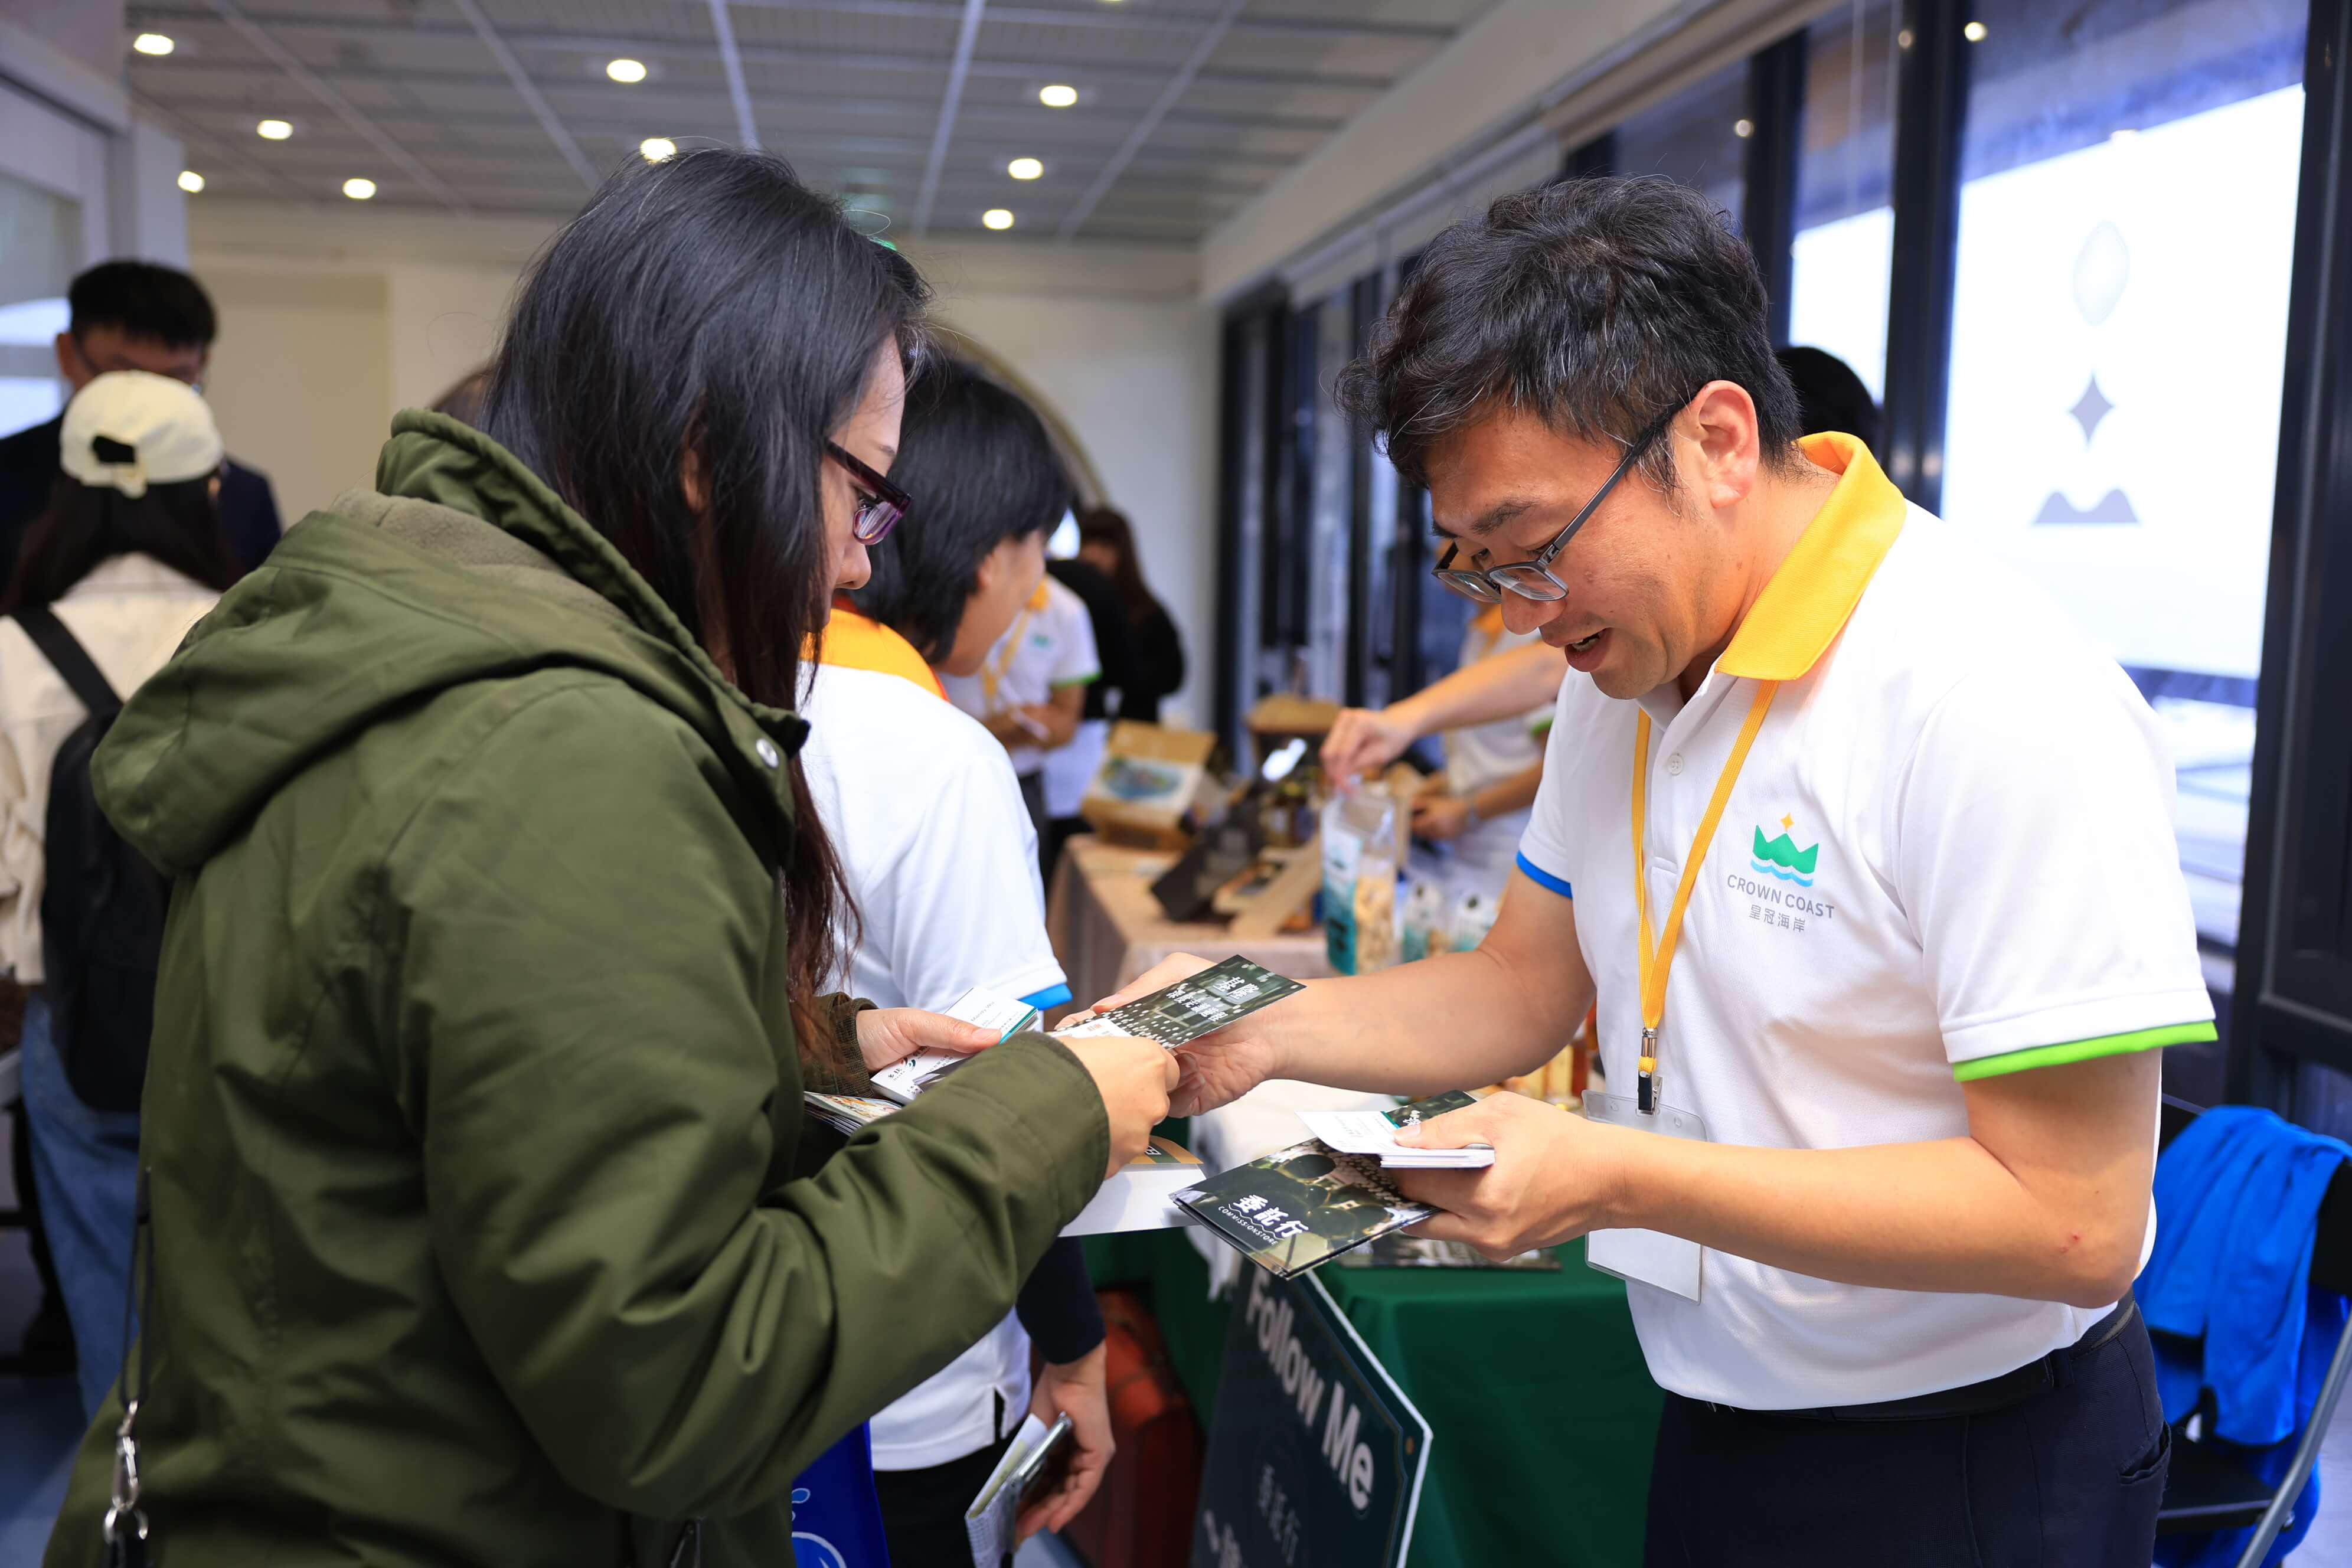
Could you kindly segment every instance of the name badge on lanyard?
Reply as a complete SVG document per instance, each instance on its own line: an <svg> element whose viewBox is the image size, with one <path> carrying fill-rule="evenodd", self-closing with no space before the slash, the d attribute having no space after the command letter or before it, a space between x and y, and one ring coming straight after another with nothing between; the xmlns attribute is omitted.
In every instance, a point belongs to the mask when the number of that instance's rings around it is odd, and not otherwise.
<svg viewBox="0 0 2352 1568"><path fill-rule="evenodd" d="M1638 714L1632 785L1632 841L1638 922L1637 952L1643 1025L1635 1097L1588 1093L1585 1111L1590 1118L1633 1129L1701 1142L1708 1141L1704 1121L1694 1113L1664 1103L1660 1067L1667 989L1675 952L1691 892L1737 780L1776 693L1778 682L1759 682L1754 700L1696 831L1664 925L1655 937L1647 882L1646 816L1650 721L1646 710ZM1591 1232L1587 1238L1587 1261L1605 1272L1666 1289L1694 1301L1700 1300L1703 1250L1697 1243L1652 1230L1615 1229Z"/></svg>

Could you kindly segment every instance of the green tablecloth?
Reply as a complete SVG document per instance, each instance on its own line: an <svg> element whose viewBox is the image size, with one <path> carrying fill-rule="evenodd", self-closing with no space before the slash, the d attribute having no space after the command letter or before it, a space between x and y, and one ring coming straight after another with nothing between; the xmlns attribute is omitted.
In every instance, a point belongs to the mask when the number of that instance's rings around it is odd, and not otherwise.
<svg viewBox="0 0 2352 1568"><path fill-rule="evenodd" d="M1433 1430L1409 1568L1484 1568L1508 1563L1629 1568L1640 1563L1646 1489L1661 1395L1646 1373L1619 1281L1584 1268L1580 1242L1563 1247L1560 1272L1323 1268L1318 1277ZM1092 1247L1100 1283L1150 1283L1153 1310L1177 1371L1206 1426L1210 1423L1229 1309L1206 1299L1206 1268L1181 1231L1102 1237Z"/></svg>

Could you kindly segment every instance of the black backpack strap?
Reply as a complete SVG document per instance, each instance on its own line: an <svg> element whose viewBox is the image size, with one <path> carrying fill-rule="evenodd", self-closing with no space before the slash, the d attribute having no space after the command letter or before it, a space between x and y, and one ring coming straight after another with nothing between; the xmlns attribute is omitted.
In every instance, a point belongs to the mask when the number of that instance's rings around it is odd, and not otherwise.
<svg viewBox="0 0 2352 1568"><path fill-rule="evenodd" d="M119 711L123 704L86 649L58 617L50 605L41 605L16 610L13 616L91 715L110 716Z"/></svg>

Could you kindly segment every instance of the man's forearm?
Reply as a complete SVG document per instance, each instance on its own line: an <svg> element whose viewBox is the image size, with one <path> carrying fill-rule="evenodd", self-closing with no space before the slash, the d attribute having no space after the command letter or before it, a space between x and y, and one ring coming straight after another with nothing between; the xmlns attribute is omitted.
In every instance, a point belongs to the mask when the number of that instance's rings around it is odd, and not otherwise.
<svg viewBox="0 0 2352 1568"><path fill-rule="evenodd" d="M1543 762L1539 759L1527 768L1472 794L1467 802L1482 819L1490 820L1530 806L1538 794L1544 769Z"/></svg>
<svg viewBox="0 0 2352 1568"><path fill-rule="evenodd" d="M1421 736L1498 721L1524 713L1554 699L1568 669L1560 651L1538 643L1466 666L1412 696L1391 705L1391 714L1407 719Z"/></svg>
<svg viewBox="0 0 2352 1568"><path fill-rule="evenodd" d="M1589 1005L1590 996L1568 994L1559 977L1517 975L1511 962L1485 947L1471 952L1443 954L1370 975L1309 981L1306 992L1264 1016L1281 1065L1278 1076L1339 1088L1416 1096L1489 1084L1527 1071L1555 1056Z"/></svg>
<svg viewBox="0 0 2352 1568"><path fill-rule="evenodd" d="M1776 1268L1849 1284L1907 1290L1986 1293L2096 1307L2116 1300L2136 1269L2145 1221L2097 1225L2036 1194L1973 1137L1830 1150L1789 1150L1700 1143L1607 1127L1596 1130L1623 1140L1624 1178L1608 1223L1663 1231ZM2145 1160L2135 1173L2117 1172L2115 1178L2142 1196L2131 1212L2145 1215Z"/></svg>

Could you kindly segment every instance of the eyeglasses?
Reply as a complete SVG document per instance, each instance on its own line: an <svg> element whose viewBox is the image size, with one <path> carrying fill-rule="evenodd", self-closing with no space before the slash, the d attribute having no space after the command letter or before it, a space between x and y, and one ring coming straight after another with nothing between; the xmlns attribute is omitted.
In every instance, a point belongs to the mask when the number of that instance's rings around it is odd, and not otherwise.
<svg viewBox="0 0 2352 1568"><path fill-rule="evenodd" d="M1533 601L1555 602L1568 597L1570 588L1550 570L1552 563L1625 475L1669 427L1683 405L1679 403L1640 436L1595 493L1558 534L1528 559L1480 570L1450 566L1462 546L1451 542L1432 573L1447 589L1480 604L1498 604L1507 591Z"/></svg>
<svg viewBox="0 0 2352 1568"><path fill-rule="evenodd" d="M911 496L834 442L826 441L825 451L852 477L859 505L852 531L856 542L869 545L880 542L912 507Z"/></svg>

